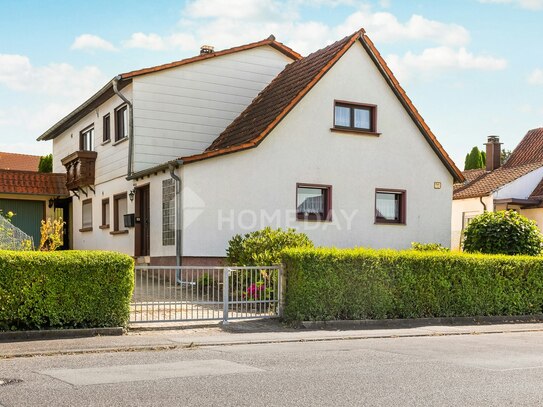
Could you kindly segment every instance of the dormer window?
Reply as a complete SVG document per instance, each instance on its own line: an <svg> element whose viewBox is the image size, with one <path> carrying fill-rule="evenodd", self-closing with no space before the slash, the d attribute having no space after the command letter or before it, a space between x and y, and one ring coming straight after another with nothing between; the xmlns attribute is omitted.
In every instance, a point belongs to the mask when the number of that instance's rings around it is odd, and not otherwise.
<svg viewBox="0 0 543 407"><path fill-rule="evenodd" d="M340 101L335 101L334 114L334 129L357 131L371 133L376 133L376 105L363 104Z"/></svg>

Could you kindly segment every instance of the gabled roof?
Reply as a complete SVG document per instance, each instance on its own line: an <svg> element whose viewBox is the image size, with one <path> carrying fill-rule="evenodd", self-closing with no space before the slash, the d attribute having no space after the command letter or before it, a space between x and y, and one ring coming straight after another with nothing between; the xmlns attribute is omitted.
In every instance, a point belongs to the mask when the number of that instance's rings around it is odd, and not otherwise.
<svg viewBox="0 0 543 407"><path fill-rule="evenodd" d="M0 194L24 194L54 196L68 196L69 194L66 188L66 175L57 173L41 173L33 171L24 171L0 170Z"/></svg>
<svg viewBox="0 0 543 407"><path fill-rule="evenodd" d="M217 138L204 153L182 158L184 162L188 163L256 147L346 52L356 41L360 41L385 79L431 146L452 175L456 181L464 181L463 175L445 151L408 97L363 29L288 65Z"/></svg>
<svg viewBox="0 0 543 407"><path fill-rule="evenodd" d="M203 54L193 57L169 63L119 74L111 80L95 94L69 114L54 125L40 136L37 141L53 139L73 125L78 121L107 100L114 96L113 83L115 79L119 79L119 90L130 84L134 77L157 72L193 63L263 46L270 46L290 58L295 60L301 58L301 55L285 45L275 40L275 37L272 35L264 40L207 54Z"/></svg>
<svg viewBox="0 0 543 407"><path fill-rule="evenodd" d="M469 178L465 183L455 185L453 199L461 199L472 198L490 195L493 192L511 182L543 166L543 161L540 161L512 167L503 166L493 171L477 170L483 172L469 182Z"/></svg>
<svg viewBox="0 0 543 407"><path fill-rule="evenodd" d="M536 199L543 200L543 177L542 179L539 183L534 189L531 194L530 193L529 199Z"/></svg>
<svg viewBox="0 0 543 407"><path fill-rule="evenodd" d="M528 131L527 133L514 150L504 166L505 167L512 167L530 163L543 161L543 128L537 128Z"/></svg>
<svg viewBox="0 0 543 407"><path fill-rule="evenodd" d="M36 171L38 170L39 161L40 161L41 156L23 154L3 152L0 152L0 169L9 170Z"/></svg>

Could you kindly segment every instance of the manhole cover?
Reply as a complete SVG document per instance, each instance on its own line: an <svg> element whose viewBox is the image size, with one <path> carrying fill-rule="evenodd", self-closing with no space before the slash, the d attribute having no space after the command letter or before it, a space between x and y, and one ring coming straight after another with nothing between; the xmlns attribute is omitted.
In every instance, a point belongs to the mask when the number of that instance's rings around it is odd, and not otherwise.
<svg viewBox="0 0 543 407"><path fill-rule="evenodd" d="M16 383L22 382L22 380L18 379L12 379L4 378L0 378L0 386L3 386Z"/></svg>

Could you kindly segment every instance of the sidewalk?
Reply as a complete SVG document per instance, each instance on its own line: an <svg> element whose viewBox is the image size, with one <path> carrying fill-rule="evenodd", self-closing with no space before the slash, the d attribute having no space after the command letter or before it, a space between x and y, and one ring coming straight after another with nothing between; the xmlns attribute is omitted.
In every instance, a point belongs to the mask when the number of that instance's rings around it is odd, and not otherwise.
<svg viewBox="0 0 543 407"><path fill-rule="evenodd" d="M134 351L178 349L200 346L210 346L269 343L319 341L364 339L377 338L394 338L449 335L491 334L500 333L531 332L543 332L543 323L504 324L457 326L430 326L407 328L375 329L333 329L303 328L299 329L289 328L274 320L253 320L249 321L232 322L224 326L217 324L199 325L195 324L159 325L134 327L124 336L100 336L85 338L63 339L0 343L0 358L23 357L42 355L70 354L100 352Z"/></svg>

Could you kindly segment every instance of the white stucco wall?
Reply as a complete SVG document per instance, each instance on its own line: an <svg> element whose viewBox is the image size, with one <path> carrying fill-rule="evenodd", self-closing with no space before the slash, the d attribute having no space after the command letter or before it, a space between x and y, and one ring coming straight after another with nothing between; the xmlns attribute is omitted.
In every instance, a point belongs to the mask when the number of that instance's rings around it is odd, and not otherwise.
<svg viewBox="0 0 543 407"><path fill-rule="evenodd" d="M453 200L452 203L451 232L451 248L454 250L460 250L461 241L463 226L464 215L472 216L484 213L484 207L479 198L469 198L467 199ZM487 211L493 211L493 196L487 196L482 198L484 205L485 203Z"/></svg>
<svg viewBox="0 0 543 407"><path fill-rule="evenodd" d="M94 125L94 149L97 153L95 177L95 184L97 185L119 177L126 176L128 160L128 142L124 141L118 144L115 143L115 127L114 110L124 102L116 94L53 140L53 172L65 173L66 169L61 163L62 159L72 153L79 150L79 142L80 132L91 125ZM110 133L111 141L103 144L103 117L109 113L110 115ZM120 91L130 100L132 99L132 85L129 85Z"/></svg>
<svg viewBox="0 0 543 407"><path fill-rule="evenodd" d="M257 148L186 165L183 170L184 186L184 209L192 209L191 222L184 225L184 256L224 256L227 242L234 233L243 233L266 226L290 226L307 233L316 245L344 247L358 246L408 248L412 241L436 242L450 247L452 177L418 129L382 77L360 44L356 43ZM332 132L334 99L378 105L378 131L382 133L379 137ZM297 182L332 185L333 222L306 222L294 220ZM374 225L375 188L405 189L407 193L407 225ZM435 181L441 182L442 189L434 189ZM279 216L270 220L262 217Z"/></svg>
<svg viewBox="0 0 543 407"><path fill-rule="evenodd" d="M257 95L292 60L280 52L269 46L263 46L197 62L171 69L133 78L134 100L134 123L136 135L134 146L134 168L136 172L152 167L173 159L203 152L211 143L251 102Z"/></svg>
<svg viewBox="0 0 543 407"><path fill-rule="evenodd" d="M494 199L504 199L508 198L527 199L543 177L543 166L521 177L497 190L494 194Z"/></svg>

